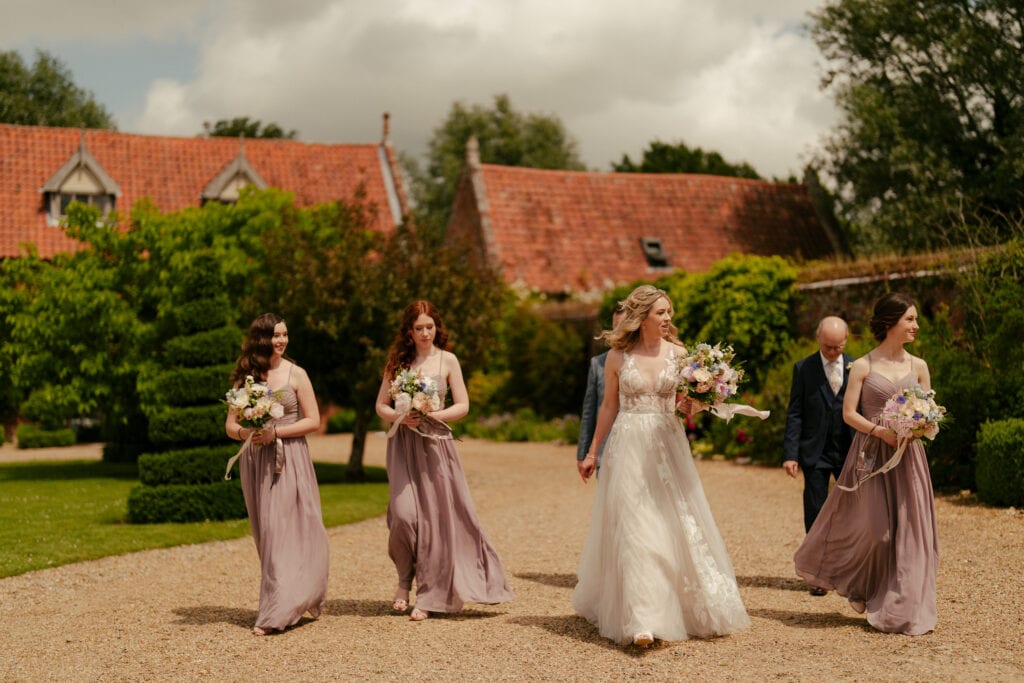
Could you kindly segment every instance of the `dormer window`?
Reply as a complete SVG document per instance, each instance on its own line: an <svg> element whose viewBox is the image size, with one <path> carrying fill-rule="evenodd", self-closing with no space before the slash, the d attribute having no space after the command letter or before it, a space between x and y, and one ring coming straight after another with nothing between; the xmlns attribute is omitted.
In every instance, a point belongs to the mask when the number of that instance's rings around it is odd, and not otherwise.
<svg viewBox="0 0 1024 683"><path fill-rule="evenodd" d="M207 185L202 194L202 203L204 204L210 201L215 201L227 204L234 204L238 199L241 191L245 186L252 185L260 189L265 189L267 184L251 165L244 154L244 148L240 148L238 155Z"/></svg>
<svg viewBox="0 0 1024 683"><path fill-rule="evenodd" d="M75 201L99 208L102 215L106 216L116 208L116 200L121 194L120 187L106 172L85 146L84 132L78 149L57 173L52 176L40 189L47 214L47 224L54 226L58 225L61 219L66 218L68 206Z"/></svg>
<svg viewBox="0 0 1024 683"><path fill-rule="evenodd" d="M647 262L648 266L654 268L665 268L669 267L669 259L667 254L664 249L662 242L659 238L649 237L641 237L640 242L642 250Z"/></svg>

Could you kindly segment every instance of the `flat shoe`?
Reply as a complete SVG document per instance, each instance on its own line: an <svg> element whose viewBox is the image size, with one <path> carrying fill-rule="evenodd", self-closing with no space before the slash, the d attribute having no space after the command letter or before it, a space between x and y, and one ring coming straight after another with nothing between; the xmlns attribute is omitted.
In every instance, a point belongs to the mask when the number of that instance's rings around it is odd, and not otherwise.
<svg viewBox="0 0 1024 683"><path fill-rule="evenodd" d="M428 619L429 613L418 608L414 608L410 614L409 619L412 621L422 621Z"/></svg>
<svg viewBox="0 0 1024 683"><path fill-rule="evenodd" d="M653 643L654 639L652 633L643 632L635 635L633 639L633 643L638 646L643 648L647 648Z"/></svg>
<svg viewBox="0 0 1024 683"><path fill-rule="evenodd" d="M253 626L252 631L253 636L264 636L268 634L268 631L258 627Z"/></svg>
<svg viewBox="0 0 1024 683"><path fill-rule="evenodd" d="M809 591L810 595L815 596L823 596L827 595L828 591L824 589L817 587L812 587Z"/></svg>

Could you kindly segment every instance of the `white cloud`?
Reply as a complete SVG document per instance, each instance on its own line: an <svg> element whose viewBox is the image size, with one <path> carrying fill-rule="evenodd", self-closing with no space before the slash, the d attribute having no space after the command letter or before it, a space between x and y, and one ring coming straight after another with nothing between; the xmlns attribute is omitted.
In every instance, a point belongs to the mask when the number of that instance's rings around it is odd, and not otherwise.
<svg viewBox="0 0 1024 683"><path fill-rule="evenodd" d="M397 147L419 155L455 100L489 105L497 93L508 93L517 110L558 115L578 141L586 164L602 170L626 153L636 159L650 140L679 141L721 152L728 160L749 162L765 175L798 172L803 152L833 120L832 104L817 90L816 49L796 28L819 2L792 0L705 2L694 0L592 0L485 2L466 0L378 0L368 3L339 0L305 0L294 5L267 0L252 2L231 1L217 6L218 29L202 32L196 79L188 82L153 82L142 114L122 128L165 134L196 134L204 121L246 115L297 129L305 140L358 142L379 140L382 111L393 113L392 135Z"/></svg>

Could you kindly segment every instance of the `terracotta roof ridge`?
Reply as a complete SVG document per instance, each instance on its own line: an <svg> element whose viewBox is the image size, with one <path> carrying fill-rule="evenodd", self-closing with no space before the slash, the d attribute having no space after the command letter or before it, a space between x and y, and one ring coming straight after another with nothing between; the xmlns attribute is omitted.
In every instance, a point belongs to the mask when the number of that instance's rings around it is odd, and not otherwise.
<svg viewBox="0 0 1024 683"><path fill-rule="evenodd" d="M763 179L757 179L702 173L645 173L606 171L558 169L548 169L487 163L480 163L481 169L499 169L504 172L528 174L570 174L574 175L607 178L668 179L707 179L717 181L739 182L744 184L793 185L792 183Z"/></svg>

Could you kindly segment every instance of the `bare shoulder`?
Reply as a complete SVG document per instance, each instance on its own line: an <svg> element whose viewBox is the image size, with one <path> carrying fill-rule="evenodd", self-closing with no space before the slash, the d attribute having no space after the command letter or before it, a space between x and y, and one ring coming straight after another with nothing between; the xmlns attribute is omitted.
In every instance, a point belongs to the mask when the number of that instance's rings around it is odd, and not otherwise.
<svg viewBox="0 0 1024 683"><path fill-rule="evenodd" d="M853 361L851 369L851 375L864 376L870 371L870 361L867 354Z"/></svg>

